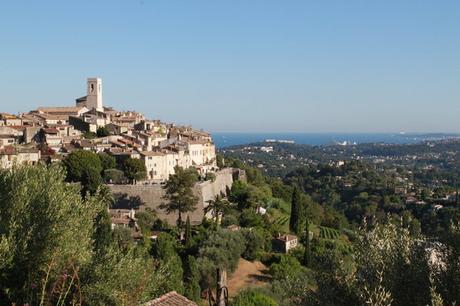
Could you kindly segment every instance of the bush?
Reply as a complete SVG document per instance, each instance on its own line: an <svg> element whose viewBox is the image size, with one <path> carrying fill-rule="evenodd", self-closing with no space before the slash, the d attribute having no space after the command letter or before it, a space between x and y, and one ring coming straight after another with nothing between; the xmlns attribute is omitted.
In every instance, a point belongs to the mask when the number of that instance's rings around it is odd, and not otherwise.
<svg viewBox="0 0 460 306"><path fill-rule="evenodd" d="M67 272L73 280L76 271L91 260L93 248L93 221L104 206L94 197L88 197L82 200L78 189L73 185L64 182L65 173L60 167L52 166L48 167L40 165L16 167L10 170L0 170L0 177L0 296L1 304L7 305L14 301L22 301L35 300L39 296L38 292L43 292L50 301L60 293L51 289L53 283L60 283L61 276ZM32 291L31 284L35 285L37 290Z"/></svg>
<svg viewBox="0 0 460 306"><path fill-rule="evenodd" d="M225 269L230 273L236 269L241 255L245 249L245 241L240 232L232 232L223 230L219 230L211 234L208 238L203 241L201 246L199 249L199 254L197 262L202 276L203 289L215 284L215 276L217 268L221 268Z"/></svg>
<svg viewBox="0 0 460 306"><path fill-rule="evenodd" d="M141 305L147 301L158 296L166 292L161 286L168 281L168 275L165 270L165 266L156 267L151 259L135 251L134 247L126 251L121 251L115 248L112 248L96 262L85 269L86 273L90 274L89 283L83 284L82 289L85 305Z"/></svg>
<svg viewBox="0 0 460 306"><path fill-rule="evenodd" d="M294 256L290 255L282 255L280 259L279 263L275 263L270 266L270 273L275 280L281 280L294 277L301 273L304 269L302 267L300 263Z"/></svg>
<svg viewBox="0 0 460 306"><path fill-rule="evenodd" d="M222 220L222 226L237 225L239 224L238 219L235 215L224 215L223 219Z"/></svg>
<svg viewBox="0 0 460 306"><path fill-rule="evenodd" d="M81 181L87 171L94 171L94 173L100 176L100 174L103 168L100 160L97 154L89 151L80 150L76 150L68 155L63 161L63 165L64 165L67 171L67 181L77 182Z"/></svg>
<svg viewBox="0 0 460 306"><path fill-rule="evenodd" d="M139 159L128 158L124 163L123 166L124 172L126 177L132 181L141 180L145 179L147 172L146 174L146 169L145 165L143 161Z"/></svg>
<svg viewBox="0 0 460 306"><path fill-rule="evenodd" d="M260 255L260 261L266 266L271 266L272 264L279 263L281 258L282 254L270 252L261 252Z"/></svg>
<svg viewBox="0 0 460 306"><path fill-rule="evenodd" d="M136 213L137 223L142 233L145 233L149 235L155 221L155 215L151 210L147 210L145 211Z"/></svg>
<svg viewBox="0 0 460 306"><path fill-rule="evenodd" d="M251 229L253 230L243 229L242 233L246 241L246 249L244 250L243 257L244 258L251 261L255 260L260 252L263 251L265 243L264 234L262 229Z"/></svg>
<svg viewBox="0 0 460 306"><path fill-rule="evenodd" d="M112 156L104 152L101 152L97 154L101 162L102 168L104 170L109 169L116 168L116 159Z"/></svg>
<svg viewBox="0 0 460 306"><path fill-rule="evenodd" d="M206 181L210 180L208 181L214 182L216 179L216 175L213 173L207 173L205 176L204 180Z"/></svg>
<svg viewBox="0 0 460 306"><path fill-rule="evenodd" d="M102 126L98 128L96 133L97 137L105 137L110 135L109 130L104 126L103 128Z"/></svg>
<svg viewBox="0 0 460 306"><path fill-rule="evenodd" d="M233 301L230 305L235 306L277 306L279 305L275 300L268 296L258 291L252 290L248 290L240 293L235 297Z"/></svg>
<svg viewBox="0 0 460 306"><path fill-rule="evenodd" d="M104 181L107 183L121 184L122 183L125 181L125 177L123 171L116 169L106 169L108 170L104 170L104 175L103 173Z"/></svg>
<svg viewBox="0 0 460 306"><path fill-rule="evenodd" d="M256 213L254 209L250 208L246 209L244 209L240 217L240 225L244 227L251 227L262 226L263 224L263 219L260 215Z"/></svg>
<svg viewBox="0 0 460 306"><path fill-rule="evenodd" d="M177 252L177 242L174 237L167 233L160 233L157 238L155 242L152 246L152 254L165 268L168 275L168 280L162 286L165 292L169 291L174 290L181 294L184 292L183 277L183 273L182 262Z"/></svg>

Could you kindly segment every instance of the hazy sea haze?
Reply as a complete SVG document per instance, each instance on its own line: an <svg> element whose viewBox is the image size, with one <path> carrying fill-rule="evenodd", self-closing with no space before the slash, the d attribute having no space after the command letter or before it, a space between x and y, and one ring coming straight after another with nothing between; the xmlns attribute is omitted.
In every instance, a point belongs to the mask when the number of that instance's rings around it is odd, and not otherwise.
<svg viewBox="0 0 460 306"><path fill-rule="evenodd" d="M211 134L218 149L230 146L239 145L257 142L261 142L267 139L286 140L291 140L298 144L321 145L326 145L341 142L358 143L356 144L369 143L407 144L415 143L434 138L438 139L447 137L447 135L435 137L423 134L410 134L388 133L243 133L221 132L216 132Z"/></svg>

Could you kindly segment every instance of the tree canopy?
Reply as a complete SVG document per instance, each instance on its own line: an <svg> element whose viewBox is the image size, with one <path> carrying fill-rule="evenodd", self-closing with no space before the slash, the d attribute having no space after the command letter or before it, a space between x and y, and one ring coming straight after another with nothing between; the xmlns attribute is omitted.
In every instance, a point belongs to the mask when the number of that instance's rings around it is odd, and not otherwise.
<svg viewBox="0 0 460 306"><path fill-rule="evenodd" d="M0 300L6 304L16 303L37 305L54 304L82 304L84 300L88 305L132 305L148 301L164 292L161 286L168 274L163 271L165 265L157 265L142 247L133 245L120 249L110 237L110 222L107 215L107 201L101 189L96 190L95 195L82 197L78 185L65 183L65 170L57 165L49 166L38 165L15 167L9 170L0 170L0 284Z"/></svg>
<svg viewBox="0 0 460 306"><path fill-rule="evenodd" d="M77 268L90 263L92 256L93 219L104 206L93 197L81 199L79 191L75 186L64 183L64 171L58 167L51 167L37 166L14 168L9 171L5 170L0 172L0 202L2 206L0 213L0 234L2 245L7 247L1 249L0 260L2 294L6 296L8 300L19 301L33 293L37 286L43 293L36 297L43 300L45 294L52 295L51 286L54 282L59 282L60 275L66 273L70 275L75 272Z"/></svg>
<svg viewBox="0 0 460 306"><path fill-rule="evenodd" d="M146 176L146 168L144 163L141 159L127 158L123 164L124 173L127 178L134 182L135 181L144 179Z"/></svg>
<svg viewBox="0 0 460 306"><path fill-rule="evenodd" d="M193 192L193 188L198 179L198 174L194 168L185 169L177 166L175 169L175 174L171 175L164 188L166 192L164 198L167 202L163 203L160 208L165 210L167 214L178 212L178 217L177 224L181 227L182 221L182 214L194 211L198 201L198 197Z"/></svg>
<svg viewBox="0 0 460 306"><path fill-rule="evenodd" d="M81 182L86 174L87 176L90 170L92 175L99 176L97 180L100 180L100 176L103 169L100 158L97 154L90 151L82 150L77 150L72 152L63 160L63 164L67 171L67 180L73 182Z"/></svg>

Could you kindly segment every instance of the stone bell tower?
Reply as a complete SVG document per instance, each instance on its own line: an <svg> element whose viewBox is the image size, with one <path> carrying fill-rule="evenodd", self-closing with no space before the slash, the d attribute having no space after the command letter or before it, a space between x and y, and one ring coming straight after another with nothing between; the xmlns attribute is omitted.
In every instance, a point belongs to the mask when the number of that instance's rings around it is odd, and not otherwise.
<svg viewBox="0 0 460 306"><path fill-rule="evenodd" d="M87 88L86 107L89 109L95 108L97 110L102 112L103 110L102 93L102 80L99 78L88 78L87 81Z"/></svg>

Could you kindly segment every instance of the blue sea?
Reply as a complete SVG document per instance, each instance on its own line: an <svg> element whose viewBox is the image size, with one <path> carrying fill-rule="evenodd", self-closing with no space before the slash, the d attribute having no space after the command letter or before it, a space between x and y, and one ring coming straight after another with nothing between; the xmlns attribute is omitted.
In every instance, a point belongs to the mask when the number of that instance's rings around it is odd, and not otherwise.
<svg viewBox="0 0 460 306"><path fill-rule="evenodd" d="M297 144L320 145L326 145L343 142L360 144L367 143L409 144L428 140L443 139L456 137L460 136L455 134L411 134L389 133L235 133L217 132L212 134L215 143L218 148L222 148L235 145L239 145L265 141L266 139L287 140L293 141Z"/></svg>

